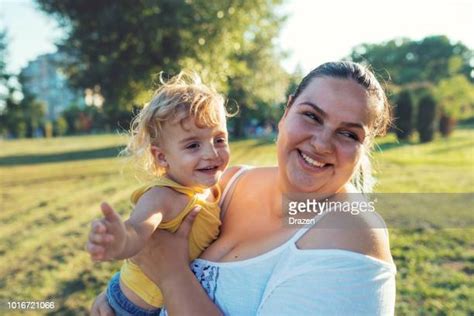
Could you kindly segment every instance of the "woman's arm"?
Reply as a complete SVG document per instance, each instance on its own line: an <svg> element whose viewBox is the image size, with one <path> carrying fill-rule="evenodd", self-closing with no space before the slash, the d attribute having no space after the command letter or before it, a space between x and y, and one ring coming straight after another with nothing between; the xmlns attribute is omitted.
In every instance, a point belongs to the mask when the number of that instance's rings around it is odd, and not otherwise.
<svg viewBox="0 0 474 316"><path fill-rule="evenodd" d="M189 268L189 265L176 270L175 275L171 278L165 279L159 282L159 286L162 291L165 302L165 306L170 315L222 315L217 306L213 304Z"/></svg>
<svg viewBox="0 0 474 316"><path fill-rule="evenodd" d="M183 221L180 227L174 234L163 230L157 230L152 237L155 241L148 244L134 259L134 260L148 277L157 284L163 294L166 309L170 315L222 315L217 306L213 304L195 277L189 267L188 236L195 218L198 213L198 209L194 209Z"/></svg>
<svg viewBox="0 0 474 316"><path fill-rule="evenodd" d="M105 291L102 291L96 298L91 308L91 316L114 316L115 314L109 304L108 304Z"/></svg>

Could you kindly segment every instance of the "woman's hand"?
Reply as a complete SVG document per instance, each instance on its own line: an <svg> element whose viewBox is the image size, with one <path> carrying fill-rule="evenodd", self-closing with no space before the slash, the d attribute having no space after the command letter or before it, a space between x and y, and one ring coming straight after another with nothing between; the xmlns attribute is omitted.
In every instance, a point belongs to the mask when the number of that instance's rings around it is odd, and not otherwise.
<svg viewBox="0 0 474 316"><path fill-rule="evenodd" d="M115 314L110 306L107 301L105 292L101 292L96 298L91 308L91 316L114 316Z"/></svg>
<svg viewBox="0 0 474 316"><path fill-rule="evenodd" d="M151 237L151 242L148 242L146 247L137 255L132 260L139 265L143 272L154 282L160 287L168 280L172 278L184 270L189 269L189 261L190 263L188 241L190 232L194 221L201 208L195 207L185 218L179 228L174 234L163 230L156 230Z"/></svg>
<svg viewBox="0 0 474 316"><path fill-rule="evenodd" d="M218 315L222 315L219 309L209 298L197 280L189 267L190 262L188 244L189 236L194 220L199 212L199 208L194 208L186 217L179 228L175 233L171 233L161 230L156 230L152 237L153 242L149 242L147 246L134 258L134 262L138 264L144 273L154 282L158 285L162 292L166 303L165 307L170 315L192 315L196 316L201 315L205 316Z"/></svg>

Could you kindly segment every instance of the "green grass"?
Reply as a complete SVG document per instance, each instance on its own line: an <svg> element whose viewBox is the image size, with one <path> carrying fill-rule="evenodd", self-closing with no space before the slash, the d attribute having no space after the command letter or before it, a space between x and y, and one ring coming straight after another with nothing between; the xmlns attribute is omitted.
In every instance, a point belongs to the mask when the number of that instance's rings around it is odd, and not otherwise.
<svg viewBox="0 0 474 316"><path fill-rule="evenodd" d="M84 249L89 222L99 214L99 203L105 199L125 214L129 210L128 196L138 182L116 156L125 142L122 137L111 135L100 135L39 140L0 141L1 210L0 215L0 301L34 300L38 301L55 300L57 307L53 314L86 314L93 298L106 284L112 272L118 268L120 263L93 264ZM396 313L400 315L423 314L474 314L474 279L474 253L473 228L455 229L439 229L421 226L413 228L390 228L392 252L398 268ZM428 144L398 144L391 135L379 141L378 145L381 150L374 153L378 182L377 191L390 193L407 192L440 192L453 193L472 192L474 187L474 129L464 128L456 131L450 139L440 139ZM232 164L275 165L275 147L272 141L243 140L232 143ZM449 217L460 216L454 208ZM403 215L396 215L394 220L403 220ZM27 312L32 315L46 312Z"/></svg>

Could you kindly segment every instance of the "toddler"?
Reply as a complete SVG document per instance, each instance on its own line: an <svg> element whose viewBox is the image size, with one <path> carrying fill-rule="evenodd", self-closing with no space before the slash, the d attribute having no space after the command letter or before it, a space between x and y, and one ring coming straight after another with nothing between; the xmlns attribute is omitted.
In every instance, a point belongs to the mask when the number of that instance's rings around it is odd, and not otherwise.
<svg viewBox="0 0 474 316"><path fill-rule="evenodd" d="M162 85L155 93L150 103L144 107L132 122L129 143L125 151L143 164L150 173L156 176L153 180L134 192L131 197L134 209L129 219L125 222L105 203L101 206L105 217L94 222L89 240L100 247L89 251L93 260L97 261L125 259L120 272L111 279L107 289L107 300L117 315L126 314L154 315L159 313L164 301L159 289L140 269L133 261L133 256L140 251L156 229L164 229L172 232L176 231L185 217L194 207L199 206L201 210L195 219L189 238L190 259L194 259L217 238L221 224L219 202L221 192L217 184L229 161L229 150L227 138L226 118L227 114L223 97L202 83L197 76L181 73Z"/></svg>

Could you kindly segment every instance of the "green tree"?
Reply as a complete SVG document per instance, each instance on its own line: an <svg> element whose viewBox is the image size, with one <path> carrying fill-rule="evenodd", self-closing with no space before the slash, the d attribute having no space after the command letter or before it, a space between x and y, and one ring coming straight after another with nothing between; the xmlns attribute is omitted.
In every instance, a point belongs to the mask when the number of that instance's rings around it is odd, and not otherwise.
<svg viewBox="0 0 474 316"><path fill-rule="evenodd" d="M234 136L239 137L244 136L243 130L245 125L252 119L256 119L261 124L265 122L269 123L274 121L280 113L279 108L280 104L285 101L286 93L290 78L278 61L284 57L280 54L276 54L272 42L275 37L278 30L277 25L280 22L275 20L273 25L268 23L268 19L265 19L265 23L258 28L263 32L253 34L251 39L246 42L240 51L231 56L231 60L235 60L240 67L240 71L233 76L228 78L228 97L239 105L239 113L234 119Z"/></svg>
<svg viewBox="0 0 474 316"><path fill-rule="evenodd" d="M446 36L431 36L418 41L414 41L406 38L389 40L391 41L378 44L362 44L355 47L350 54L349 58L356 62L367 62L379 73L385 73L386 79L390 78L395 84L401 85L414 82L431 82L436 83L445 78L458 74L465 76L469 81L474 81L471 75L473 68L469 61L474 57L473 51L460 42L456 43L451 42Z"/></svg>
<svg viewBox="0 0 474 316"><path fill-rule="evenodd" d="M6 65L7 45L7 35L5 30L0 30L0 85L5 86L9 77L6 71Z"/></svg>
<svg viewBox="0 0 474 316"><path fill-rule="evenodd" d="M38 101L23 88L21 90L23 97L20 101L12 96L18 91L14 87L8 86L7 98L4 102L4 105L0 115L2 133L6 133L13 137L17 137L21 138L26 137L33 137L38 129L44 126L45 108L44 104ZM20 75L19 80L20 84L24 81Z"/></svg>
<svg viewBox="0 0 474 316"><path fill-rule="evenodd" d="M21 90L23 97L19 103L19 110L22 114L22 120L25 124L26 128L26 137L33 137L38 129L43 127L45 122L46 109L46 105L42 102L38 101L33 94L28 91L23 83L25 82L25 78L21 75L19 75L18 80L22 87Z"/></svg>
<svg viewBox="0 0 474 316"><path fill-rule="evenodd" d="M413 102L413 98L409 90L402 90L399 94L395 109L395 116L396 134L399 140L406 140L410 137L413 128L412 124Z"/></svg>
<svg viewBox="0 0 474 316"><path fill-rule="evenodd" d="M436 87L435 92L435 96L440 106L441 114L439 128L442 135L446 137L450 135L459 119L465 119L474 116L474 85L467 80L463 75L457 75L450 78L441 80Z"/></svg>
<svg viewBox="0 0 474 316"><path fill-rule="evenodd" d="M12 136L21 138L26 137L33 137L37 129L43 127L44 123L45 108L43 103L29 97L25 97L20 101L15 100L15 99L11 97L6 100L5 107L1 116L2 118L2 122L6 131Z"/></svg>
<svg viewBox="0 0 474 316"><path fill-rule="evenodd" d="M8 93L9 97L4 100L4 106L2 110L1 116L2 128L2 132L12 137L23 137L26 133L26 127L24 123L23 114L20 106L18 102L13 99L13 88L9 88L9 92ZM19 124L23 122L22 126L20 129Z"/></svg>
<svg viewBox="0 0 474 316"><path fill-rule="evenodd" d="M432 95L428 94L421 98L418 106L417 125L417 129L419 134L420 142L424 143L432 141L434 137L436 119L437 109L437 104L435 99Z"/></svg>
<svg viewBox="0 0 474 316"><path fill-rule="evenodd" d="M451 117L458 119L464 119L474 115L474 85L468 81L463 75L458 75L441 80L436 87L435 92L435 96L441 107L442 112Z"/></svg>
<svg viewBox="0 0 474 316"><path fill-rule="evenodd" d="M74 86L84 88L100 85L105 101L104 108L111 121L119 121L126 124L132 108L138 104L137 98L143 96L143 91L151 88L150 81L153 75L163 70L172 74L183 68L193 69L201 74L206 83L214 83L220 91L226 93L232 90L244 92L249 101L242 101L243 107L252 106L258 98L266 103L272 99L264 96L262 92L253 92L251 87L256 81L246 82L253 76L266 78L257 82L271 91L274 85L278 86L280 77L279 55L261 51L262 56L252 57L252 61L248 60L250 53L261 53L251 46L257 45L259 40L265 38L264 44L275 50L269 39L276 35L284 19L277 14L275 9L283 0L237 0L217 1L195 0L176 1L164 0L139 0L135 1L121 0L112 2L103 0L90 1L84 0L37 0L41 9L57 17L68 30L68 36L60 46L60 50L71 56L73 62L68 65L68 73ZM242 87L230 85L240 81L242 82ZM232 93L240 97L244 93ZM268 67L270 62L277 64Z"/></svg>
<svg viewBox="0 0 474 316"><path fill-rule="evenodd" d="M9 81L14 77L6 71L7 35L6 31L0 31L0 133L6 135L14 137L32 137L36 129L40 128L42 124L42 120L44 116L44 106L38 102L22 88L23 97L21 100L15 96L20 91ZM21 76L18 79L20 86L23 80Z"/></svg>
<svg viewBox="0 0 474 316"><path fill-rule="evenodd" d="M66 120L64 117L60 116L55 122L54 120L53 126L54 134L57 136L63 136L66 134L68 127L68 125Z"/></svg>
<svg viewBox="0 0 474 316"><path fill-rule="evenodd" d="M0 134L5 134L7 131L7 124L6 111L8 99L12 97L11 94L11 90L8 85L8 81L9 77L8 73L6 71L6 65L7 43L7 35L5 30L0 30Z"/></svg>
<svg viewBox="0 0 474 316"><path fill-rule="evenodd" d="M80 107L76 105L72 105L63 112L61 116L64 118L67 124L67 134L74 134L78 133L80 128L79 123L79 114L81 111Z"/></svg>

